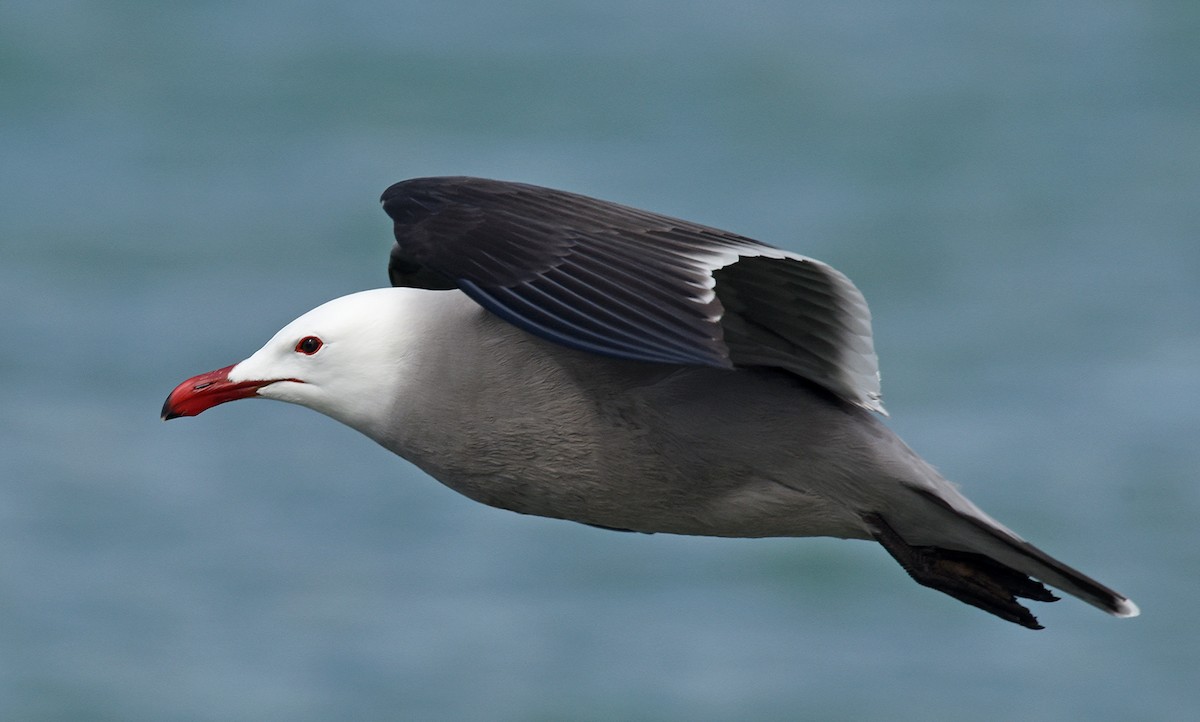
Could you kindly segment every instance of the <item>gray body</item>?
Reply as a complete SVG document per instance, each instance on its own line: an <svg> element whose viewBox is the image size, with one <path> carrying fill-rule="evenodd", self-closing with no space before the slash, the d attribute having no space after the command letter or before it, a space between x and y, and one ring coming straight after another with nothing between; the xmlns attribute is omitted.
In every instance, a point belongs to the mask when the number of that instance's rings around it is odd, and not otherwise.
<svg viewBox="0 0 1200 722"><path fill-rule="evenodd" d="M412 352L410 376L386 426L364 432L396 454L405 457L454 490L489 506L620 530L731 537L814 536L880 540L880 519L911 548L977 554L1057 587L1112 613L1136 609L1124 598L1038 550L977 508L870 412L791 375L772 369L725 370L611 359L549 343L497 318L460 293L412 290L408 306L416 310L422 344Z"/></svg>

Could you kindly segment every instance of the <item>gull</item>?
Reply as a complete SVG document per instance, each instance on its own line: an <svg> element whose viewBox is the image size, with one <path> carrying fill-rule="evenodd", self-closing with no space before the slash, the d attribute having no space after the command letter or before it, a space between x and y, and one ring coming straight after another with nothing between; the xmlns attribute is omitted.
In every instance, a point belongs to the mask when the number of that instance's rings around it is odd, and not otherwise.
<svg viewBox="0 0 1200 722"><path fill-rule="evenodd" d="M396 235L388 269L392 287L362 291L330 301L295 319L244 361L182 382L163 405L163 419L193 415L242 397L275 399L308 407L355 429L468 498L494 507L616 530L725 537L829 537L877 541L915 581L1026 628L1043 628L1021 600L1056 601L1048 585L1120 618L1139 614L1133 601L1043 552L982 511L886 427L868 304L850 279L827 264L723 230L559 190L468 176L404 180L389 187L380 198Z"/></svg>

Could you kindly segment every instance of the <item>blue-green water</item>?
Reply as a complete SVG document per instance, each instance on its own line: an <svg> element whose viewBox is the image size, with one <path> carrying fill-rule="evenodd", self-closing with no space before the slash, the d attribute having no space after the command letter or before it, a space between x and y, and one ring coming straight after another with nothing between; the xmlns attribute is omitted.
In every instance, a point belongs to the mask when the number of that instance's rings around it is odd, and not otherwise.
<svg viewBox="0 0 1200 722"><path fill-rule="evenodd" d="M0 718L7 720L506 720L1193 719L1200 700L1200 531L1200 210L1200 6L1193 2L940 3L636 2L78 2L15 0L0 5L0 557ZM827 260L854 278L872 303L891 425L981 505L1041 546L1135 598L1144 616L1117 621L1071 599L1035 610L1049 629L1030 633L917 586L875 545L827 540L719 540L619 534L487 509L457 496L354 433L299 407L245 402L163 426L157 412L167 391L185 377L242 359L286 321L328 298L384 283L390 226L375 200L384 186L408 176L468 173L561 187L718 225Z"/></svg>

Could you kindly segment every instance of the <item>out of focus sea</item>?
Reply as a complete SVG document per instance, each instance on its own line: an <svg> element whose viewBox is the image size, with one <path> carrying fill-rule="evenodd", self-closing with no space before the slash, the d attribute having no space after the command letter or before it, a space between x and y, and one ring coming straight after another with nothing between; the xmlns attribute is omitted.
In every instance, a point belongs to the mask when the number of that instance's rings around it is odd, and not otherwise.
<svg viewBox="0 0 1200 722"><path fill-rule="evenodd" d="M0 6L0 720L37 720L1191 720L1200 714L1200 53L1200 3L1182 2L605 2L173 2L14 0ZM619 534L474 505L339 424L297 407L247 401L164 426L157 417L164 395L184 377L241 360L291 318L334 296L384 284L391 229L376 200L386 185L409 176L471 174L559 187L716 225L825 260L854 278L872 304L890 425L983 507L1035 543L1136 599L1144 616L1118 621L1071 599L1036 609L1047 630L1030 633L916 585L876 545L828 540L723 540Z"/></svg>

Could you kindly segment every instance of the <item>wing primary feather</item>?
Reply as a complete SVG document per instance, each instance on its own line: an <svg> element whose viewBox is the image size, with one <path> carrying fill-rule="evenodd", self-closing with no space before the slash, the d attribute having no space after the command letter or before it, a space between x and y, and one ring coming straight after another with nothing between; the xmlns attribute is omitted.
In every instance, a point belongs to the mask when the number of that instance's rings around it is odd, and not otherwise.
<svg viewBox="0 0 1200 722"><path fill-rule="evenodd" d="M575 335L564 332L562 325L548 325L536 315L555 316L523 299L509 288L485 289L469 281L461 281L460 288L482 306L518 327L547 339L575 349L612 357L651 362L728 367L719 361L697 354L682 356L644 347L630 347L599 336L574 326L569 326L581 334Z"/></svg>
<svg viewBox="0 0 1200 722"><path fill-rule="evenodd" d="M642 296L658 298L659 303L682 309L694 308L694 302L676 292L679 286L695 287L702 282L702 277L710 275L707 269L690 268L682 269L677 265L657 265L646 263L635 263L627 256L602 247L590 246L585 254L573 254L570 259L572 267L586 269L596 277L601 278L620 276L621 284L632 289L636 286ZM649 282L651 278L662 281L658 283Z"/></svg>
<svg viewBox="0 0 1200 722"><path fill-rule="evenodd" d="M633 323L634 318L616 317L610 312L543 276L537 283L525 284L520 290L508 289L533 306L550 311L551 305L558 319L577 329L590 331L597 337L624 345L636 354L638 349L646 348L678 358L699 358L701 352L709 351L704 345L695 343L695 339L679 336L669 328L667 333ZM569 303L542 287L548 283L556 286L559 293L570 295L575 302L580 302L610 318L624 323L626 328L622 329L596 316L585 312L576 304ZM525 294L536 294L542 302L537 304Z"/></svg>
<svg viewBox="0 0 1200 722"><path fill-rule="evenodd" d="M681 333L677 327L623 300L618 292L622 288L603 289L591 285L579 278L565 273L545 275L533 289L543 284L553 285L560 293L570 296L577 305L566 304L580 314L579 306L585 306L590 312L583 315L640 343L668 346L685 353L695 353L698 338L711 342L711 334L705 334L702 328L691 334ZM570 286L582 286L593 294L603 296L605 301L628 312L622 314L593 300ZM620 331L622 325L628 330Z"/></svg>
<svg viewBox="0 0 1200 722"><path fill-rule="evenodd" d="M560 267L546 277L563 284L575 284L595 292L609 302L657 325L660 332L673 334L682 338L693 338L697 336L712 338L720 333L716 323L720 315L719 311L714 314L711 303L703 303L698 299L693 302L685 302L673 295L664 300L663 290L641 282L637 277L622 278L618 281L613 279L611 272L602 274L585 265ZM616 313L615 309L610 309L609 313Z"/></svg>

